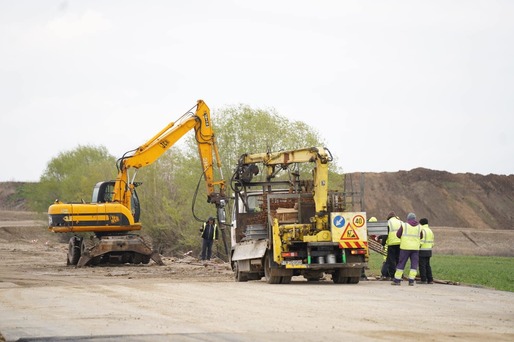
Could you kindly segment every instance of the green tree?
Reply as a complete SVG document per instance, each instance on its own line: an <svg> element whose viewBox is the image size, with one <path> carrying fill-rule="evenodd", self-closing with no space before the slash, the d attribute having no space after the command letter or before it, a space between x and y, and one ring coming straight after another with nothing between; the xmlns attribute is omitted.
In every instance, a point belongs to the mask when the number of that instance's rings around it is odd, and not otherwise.
<svg viewBox="0 0 514 342"><path fill-rule="evenodd" d="M245 104L234 107L224 108L213 114L213 121L220 151L225 178L229 181L240 156L244 153L258 153L272 151L290 150L311 147L327 147L325 142L316 129L311 127L302 121L290 120L280 115L273 109L253 109ZM329 182L331 189L342 189L343 178L337 166L337 159L331 163L329 170ZM301 165L302 172L311 169L309 165Z"/></svg>
<svg viewBox="0 0 514 342"><path fill-rule="evenodd" d="M300 121L290 120L280 115L273 109L254 109L246 105L238 105L240 106L223 108L213 114L213 122L218 139L218 143L225 173L231 173L242 153L255 153L303 148L314 146L320 146L324 144L319 134L315 129Z"/></svg>
<svg viewBox="0 0 514 342"><path fill-rule="evenodd" d="M79 146L72 150L60 153L49 162L38 184L27 189L30 208L37 211L46 211L48 207L54 200L58 199L64 202L83 201L90 201L94 185L99 181L108 180L115 178L116 174L115 158L108 153L105 147L83 146Z"/></svg>

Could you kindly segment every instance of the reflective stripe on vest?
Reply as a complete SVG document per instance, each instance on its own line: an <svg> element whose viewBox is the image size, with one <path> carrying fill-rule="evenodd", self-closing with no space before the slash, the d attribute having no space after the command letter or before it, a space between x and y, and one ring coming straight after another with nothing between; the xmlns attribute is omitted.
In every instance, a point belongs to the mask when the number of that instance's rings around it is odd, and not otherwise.
<svg viewBox="0 0 514 342"><path fill-rule="evenodd" d="M403 229L401 238L400 249L407 250L419 250L420 246L420 237L421 227L419 224L416 226L412 226L407 223L403 223Z"/></svg>
<svg viewBox="0 0 514 342"><path fill-rule="evenodd" d="M389 230L387 242L388 245L399 245L400 243L400 238L398 238L396 234L400 227L401 227L402 223L397 217L393 217L388 220L388 224Z"/></svg>
<svg viewBox="0 0 514 342"><path fill-rule="evenodd" d="M216 239L217 228L217 224L213 224L213 240ZM205 229L207 225L206 221L205 223L204 221L203 226L202 235L205 231Z"/></svg>
<svg viewBox="0 0 514 342"><path fill-rule="evenodd" d="M420 241L420 250L432 250L432 249L434 245L434 235L433 231L429 228L428 224L424 225L420 228L423 233L423 237Z"/></svg>

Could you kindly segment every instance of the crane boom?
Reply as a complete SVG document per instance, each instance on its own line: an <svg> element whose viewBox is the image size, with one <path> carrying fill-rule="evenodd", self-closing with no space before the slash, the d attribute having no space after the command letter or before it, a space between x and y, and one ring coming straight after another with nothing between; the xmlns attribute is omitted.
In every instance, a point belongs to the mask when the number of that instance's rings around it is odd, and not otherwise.
<svg viewBox="0 0 514 342"><path fill-rule="evenodd" d="M286 169L289 165L297 163L306 163L311 162L315 164L313 171L313 190L316 206L316 212L321 213L326 211L327 201L327 189L326 184L328 181L328 164L333 158L328 149L321 147L311 147L286 151L249 154L245 154L240 158L239 167L240 174L248 174L247 169L251 168L253 164L261 163L266 169L266 178L268 182L282 169Z"/></svg>

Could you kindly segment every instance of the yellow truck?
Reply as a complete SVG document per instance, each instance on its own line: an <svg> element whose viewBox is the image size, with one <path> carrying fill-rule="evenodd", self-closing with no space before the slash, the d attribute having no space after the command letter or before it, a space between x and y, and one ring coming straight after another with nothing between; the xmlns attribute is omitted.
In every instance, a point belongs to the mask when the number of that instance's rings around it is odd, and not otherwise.
<svg viewBox="0 0 514 342"><path fill-rule="evenodd" d="M328 166L333 159L329 149L320 147L312 147L294 150L241 155L231 181L231 186L234 193L232 216L230 261L236 281L260 280L263 276L269 284L288 284L294 276L302 276L309 281L318 281L329 274L334 283L359 283L362 270L367 266L368 244L366 212L346 212L344 207L343 192L328 190ZM311 175L304 178L303 174Z"/></svg>

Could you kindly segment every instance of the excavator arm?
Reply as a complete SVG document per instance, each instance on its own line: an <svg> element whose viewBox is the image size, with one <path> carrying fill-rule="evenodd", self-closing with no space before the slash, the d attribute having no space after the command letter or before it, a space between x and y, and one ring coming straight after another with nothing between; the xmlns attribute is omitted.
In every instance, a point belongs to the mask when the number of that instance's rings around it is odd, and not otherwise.
<svg viewBox="0 0 514 342"><path fill-rule="evenodd" d="M154 136L145 143L136 149L128 152L118 160L118 174L115 183L113 201L121 203L129 209L131 206L131 195L136 184L129 177L129 171L131 168L137 170L153 163L160 157L182 137L192 129L194 129L202 167L207 188L208 198L208 202L216 204L217 206L222 205L225 198L225 185L222 174L220 158L214 133L210 117L210 110L203 100L198 100L197 105L190 110L175 122L170 123ZM220 175L220 180L215 181L214 170L216 166ZM194 113L191 111L196 108ZM216 163L214 166L214 159Z"/></svg>

